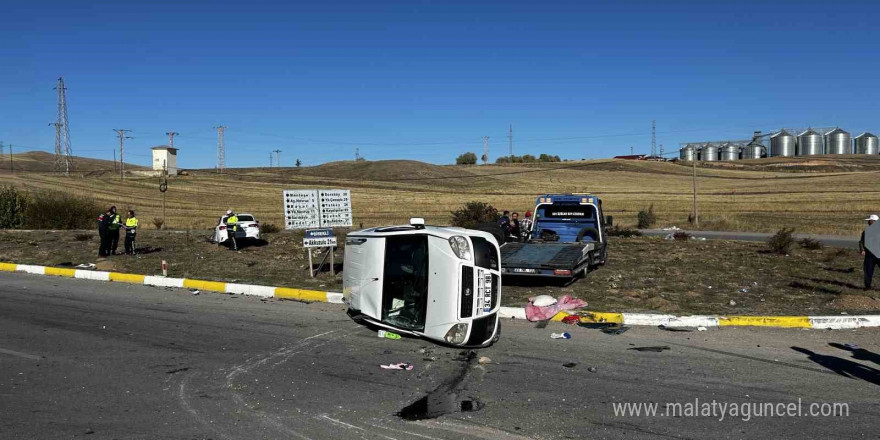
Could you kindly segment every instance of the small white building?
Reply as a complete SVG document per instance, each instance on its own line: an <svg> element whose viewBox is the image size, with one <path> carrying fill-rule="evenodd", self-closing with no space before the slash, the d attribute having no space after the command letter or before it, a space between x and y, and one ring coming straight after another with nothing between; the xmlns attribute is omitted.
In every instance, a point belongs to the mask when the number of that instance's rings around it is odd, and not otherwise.
<svg viewBox="0 0 880 440"><path fill-rule="evenodd" d="M178 174L177 161L177 150L179 149L165 145L152 147L153 167L152 165L153 170L160 171L167 170L167 174L170 176L174 176Z"/></svg>

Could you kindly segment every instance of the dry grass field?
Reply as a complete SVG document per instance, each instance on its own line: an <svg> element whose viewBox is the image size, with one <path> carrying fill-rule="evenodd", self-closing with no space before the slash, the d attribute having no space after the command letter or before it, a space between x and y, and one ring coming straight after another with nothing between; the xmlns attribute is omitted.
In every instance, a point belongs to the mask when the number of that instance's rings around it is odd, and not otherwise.
<svg viewBox="0 0 880 440"><path fill-rule="evenodd" d="M438 166L408 160L365 162L336 162L313 167L233 169L219 176L212 170L188 170L185 175L170 179L167 195L167 226L179 229L202 229L212 227L222 212L229 208L254 214L264 222L282 224L281 198L283 189L308 188L351 188L353 195L355 227L406 222L410 216L425 216L430 224L448 224L450 212L468 201L485 201L500 209L524 212L532 207L538 193L569 192L591 192L603 198L606 214L614 215L618 224L634 224L637 211L653 204L659 226L688 227L687 218L692 206L691 168L683 164L616 160L579 161L550 164L526 164L471 166ZM773 232L783 227L794 227L797 232L854 235L861 230L865 213L880 212L880 157L850 156L819 156L808 158L774 159L700 165L698 169L699 206L703 229ZM35 159L33 168L19 169L14 175L0 167L2 181L21 187L54 189L92 196L104 203L137 210L142 223L150 224L153 217L162 217L162 201L158 178L129 176L123 182L115 173L97 171L108 165L80 166L74 176L62 177L45 171L44 160Z"/></svg>

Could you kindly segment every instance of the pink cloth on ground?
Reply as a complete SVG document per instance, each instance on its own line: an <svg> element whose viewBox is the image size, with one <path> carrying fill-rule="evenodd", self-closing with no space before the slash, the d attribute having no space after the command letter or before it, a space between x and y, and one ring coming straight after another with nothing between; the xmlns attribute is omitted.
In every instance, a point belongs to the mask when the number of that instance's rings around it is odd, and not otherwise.
<svg viewBox="0 0 880 440"><path fill-rule="evenodd" d="M582 299L572 298L568 295L564 295L559 297L556 303L552 305L544 307L540 307L533 305L531 297L525 308L527 320L532 322L550 319L561 311L584 307L588 304Z"/></svg>

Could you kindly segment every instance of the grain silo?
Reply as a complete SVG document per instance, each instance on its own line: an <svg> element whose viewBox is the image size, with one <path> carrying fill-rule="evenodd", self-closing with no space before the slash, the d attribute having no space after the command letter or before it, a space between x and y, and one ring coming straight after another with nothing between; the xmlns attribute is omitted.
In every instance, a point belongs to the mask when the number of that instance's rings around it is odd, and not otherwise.
<svg viewBox="0 0 880 440"><path fill-rule="evenodd" d="M851 134L839 128L835 128L835 129L825 134L825 154L850 154L852 149Z"/></svg>
<svg viewBox="0 0 880 440"><path fill-rule="evenodd" d="M696 156L696 146L693 144L688 144L680 150L680 160L685 161L691 161L695 160Z"/></svg>
<svg viewBox="0 0 880 440"><path fill-rule="evenodd" d="M812 129L808 129L798 135L797 140L797 155L802 156L818 155L823 154L823 138L820 133Z"/></svg>
<svg viewBox="0 0 880 440"><path fill-rule="evenodd" d="M796 137L784 130L784 129L771 136L770 141L771 145L770 152L772 157L783 156L794 156L796 149Z"/></svg>
<svg viewBox="0 0 880 440"><path fill-rule="evenodd" d="M855 154L870 154L875 155L880 153L880 148L878 148L878 137L868 132L865 132L854 139L855 148L854 150Z"/></svg>
<svg viewBox="0 0 880 440"><path fill-rule="evenodd" d="M726 143L721 147L720 154L720 159L723 161L734 161L739 159L740 147L736 145L730 143Z"/></svg>
<svg viewBox="0 0 880 440"><path fill-rule="evenodd" d="M759 143L751 142L747 146L743 147L741 155L741 159L759 159L765 156L765 146Z"/></svg>
<svg viewBox="0 0 880 440"><path fill-rule="evenodd" d="M717 146L710 143L705 143L701 149L700 158L701 161L718 161L718 153L719 151Z"/></svg>

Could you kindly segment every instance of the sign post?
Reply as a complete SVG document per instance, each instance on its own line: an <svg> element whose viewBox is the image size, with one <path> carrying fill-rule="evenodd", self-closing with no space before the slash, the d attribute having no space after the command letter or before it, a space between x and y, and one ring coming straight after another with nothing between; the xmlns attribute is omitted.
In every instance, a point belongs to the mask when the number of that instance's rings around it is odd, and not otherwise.
<svg viewBox="0 0 880 440"><path fill-rule="evenodd" d="M335 275L335 256L333 250L336 246L337 242L332 230L333 227L349 227L353 226L351 196L350 190L344 189L301 189L283 191L284 205L285 229L307 229L302 244L308 255L310 276L314 278L312 255L311 248L329 248L317 270L321 268L329 256L331 268L331 274Z"/></svg>

